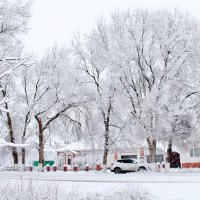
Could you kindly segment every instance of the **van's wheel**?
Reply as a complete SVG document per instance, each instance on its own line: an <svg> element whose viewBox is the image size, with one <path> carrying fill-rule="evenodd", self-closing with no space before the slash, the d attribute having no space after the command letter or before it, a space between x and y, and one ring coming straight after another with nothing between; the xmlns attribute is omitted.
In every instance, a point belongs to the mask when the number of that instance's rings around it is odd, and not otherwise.
<svg viewBox="0 0 200 200"><path fill-rule="evenodd" d="M122 171L119 167L116 167L114 170L115 174L119 174L123 172Z"/></svg>
<svg viewBox="0 0 200 200"><path fill-rule="evenodd" d="M144 167L139 167L138 171L146 171L146 168Z"/></svg>

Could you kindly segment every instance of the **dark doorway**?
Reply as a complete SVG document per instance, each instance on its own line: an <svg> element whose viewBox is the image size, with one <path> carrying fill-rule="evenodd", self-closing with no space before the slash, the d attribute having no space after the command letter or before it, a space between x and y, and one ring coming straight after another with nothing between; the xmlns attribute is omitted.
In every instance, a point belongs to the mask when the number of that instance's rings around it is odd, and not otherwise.
<svg viewBox="0 0 200 200"><path fill-rule="evenodd" d="M68 165L71 165L71 159L68 159Z"/></svg>

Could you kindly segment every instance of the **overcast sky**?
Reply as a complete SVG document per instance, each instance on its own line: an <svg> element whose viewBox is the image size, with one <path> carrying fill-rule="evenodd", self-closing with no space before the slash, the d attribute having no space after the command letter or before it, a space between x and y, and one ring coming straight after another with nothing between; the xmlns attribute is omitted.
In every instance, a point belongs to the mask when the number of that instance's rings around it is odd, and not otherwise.
<svg viewBox="0 0 200 200"><path fill-rule="evenodd" d="M172 10L177 7L181 11L190 13L194 16L200 19L200 0L33 0L32 11L31 9L32 17L29 24L30 29L25 38L25 43L27 51L33 52L37 55L41 55L44 51L52 46L56 43L59 47L63 45L68 46L74 34L78 31L85 33L89 32L94 26L95 21L98 17L103 16L108 17L110 13L118 9L120 10L124 10L128 9L133 10L137 8L160 9L164 8Z"/></svg>

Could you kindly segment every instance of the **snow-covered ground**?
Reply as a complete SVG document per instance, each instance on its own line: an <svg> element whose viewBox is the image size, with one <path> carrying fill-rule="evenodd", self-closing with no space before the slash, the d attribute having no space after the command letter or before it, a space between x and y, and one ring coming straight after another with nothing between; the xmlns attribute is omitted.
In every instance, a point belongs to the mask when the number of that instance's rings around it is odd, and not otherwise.
<svg viewBox="0 0 200 200"><path fill-rule="evenodd" d="M15 185L16 191L20 191L16 187L22 187L22 185L30 185L30 182L35 186L33 187L44 188L45 191L48 187L53 187L61 189L66 192L79 194L83 195L87 195L91 196L98 193L106 195L110 195L119 192L130 191L134 189L138 189L138 187L140 191L147 191L154 195L160 200L199 200L200 198L199 190L200 186L200 172L181 170L183 171L175 172L172 171L167 173L147 172L142 173L140 172L134 173L120 174L116 174L109 172L105 173L101 172L48 172L44 173L38 172L0 172L0 193L3 186Z"/></svg>

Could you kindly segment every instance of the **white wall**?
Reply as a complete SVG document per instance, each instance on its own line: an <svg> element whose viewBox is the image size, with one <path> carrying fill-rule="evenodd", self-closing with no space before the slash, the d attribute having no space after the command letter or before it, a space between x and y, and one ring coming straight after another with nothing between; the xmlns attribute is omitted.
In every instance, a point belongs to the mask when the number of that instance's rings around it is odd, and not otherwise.
<svg viewBox="0 0 200 200"><path fill-rule="evenodd" d="M190 149L186 149L188 150L184 150L180 151L180 162L183 163L191 163L200 162L200 157L191 157L190 154Z"/></svg>
<svg viewBox="0 0 200 200"><path fill-rule="evenodd" d="M34 161L38 161L39 159L39 154L37 150L31 149L30 150L26 150L26 165L28 165L32 163ZM44 154L44 160L51 160L56 161L57 157L57 153L55 152L49 152L45 151Z"/></svg>

